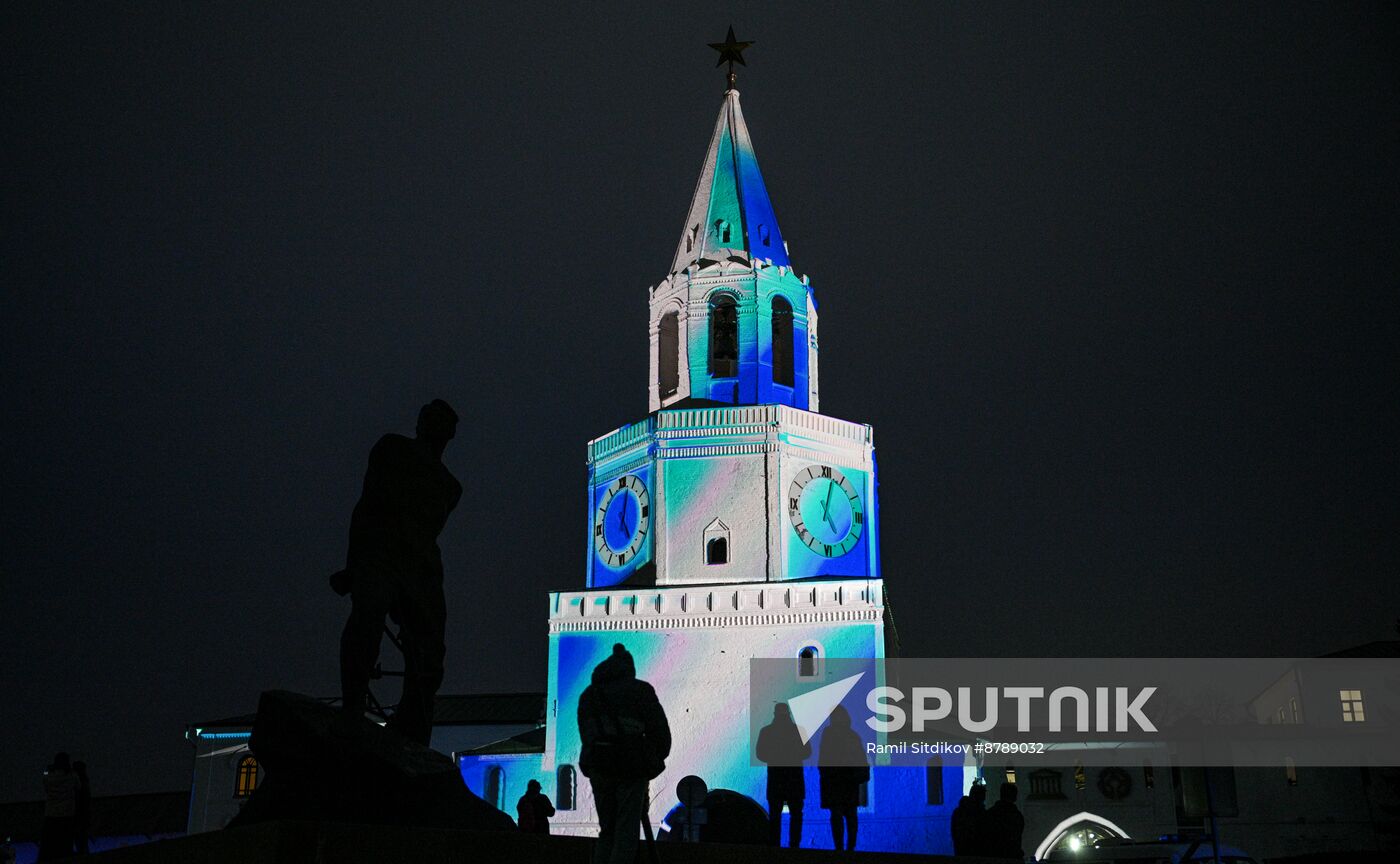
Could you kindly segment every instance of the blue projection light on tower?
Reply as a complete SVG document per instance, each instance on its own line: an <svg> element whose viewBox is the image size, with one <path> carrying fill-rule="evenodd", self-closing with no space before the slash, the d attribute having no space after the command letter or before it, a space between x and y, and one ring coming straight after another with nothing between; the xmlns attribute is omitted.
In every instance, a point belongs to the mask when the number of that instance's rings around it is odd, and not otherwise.
<svg viewBox="0 0 1400 864"><path fill-rule="evenodd" d="M650 291L649 415L588 443L585 588L550 594L548 711L541 750L528 752L509 742L462 757L462 774L473 789L490 791L507 804L531 778L573 803L552 821L557 833L596 833L597 811L576 771L580 748L576 718L578 699L594 668L619 643L634 655L638 676L652 683L671 721L675 744L665 772L653 783L650 816L654 825L670 811L676 782L689 774L763 802L765 775L749 754L749 660L789 657L802 692L826 684L826 657L872 661L885 657L885 594L880 570L878 478L871 426L818 414L817 304L809 280L794 270L761 174L731 75L668 275ZM945 851L949 808L922 804L929 780L923 771L889 768L875 772L862 822L862 848ZM809 819L805 846L830 843L820 819ZM945 800L955 802L963 787L963 771L947 771ZM812 766L807 786L815 813L818 783Z"/></svg>

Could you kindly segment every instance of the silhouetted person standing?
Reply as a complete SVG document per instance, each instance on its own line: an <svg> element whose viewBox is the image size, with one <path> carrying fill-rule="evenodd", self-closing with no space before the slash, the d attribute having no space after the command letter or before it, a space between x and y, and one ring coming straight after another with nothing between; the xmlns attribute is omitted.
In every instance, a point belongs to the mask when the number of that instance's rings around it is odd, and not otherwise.
<svg viewBox="0 0 1400 864"><path fill-rule="evenodd" d="M526 793L517 801L517 824L523 832L548 835L550 833L549 820L555 813L555 809L548 797L543 794L541 784L532 778L527 784Z"/></svg>
<svg viewBox="0 0 1400 864"><path fill-rule="evenodd" d="M593 859L596 864L633 864L647 801L648 781L661 773L672 744L667 717L651 685L636 678L634 659L620 643L593 671L591 683L579 697L578 722L582 744L579 765L591 785L601 827Z"/></svg>
<svg viewBox="0 0 1400 864"><path fill-rule="evenodd" d="M789 846L797 849L800 845L805 794L805 784L803 763L811 754L811 744L803 741L801 732L792 719L790 708L786 703L778 703L774 708L773 721L760 730L756 745L756 757L767 766L767 798L771 845L781 846L781 816L785 803L789 811Z"/></svg>
<svg viewBox="0 0 1400 864"><path fill-rule="evenodd" d="M955 855L981 855L985 840L984 836L986 816L985 802L987 790L985 784L978 782L973 785L967 795L962 796L951 817L950 830Z"/></svg>
<svg viewBox="0 0 1400 864"><path fill-rule="evenodd" d="M406 737L426 745L430 738L434 696L442 683L445 648L445 608L442 559L437 540L463 489L441 461L446 445L455 435L458 417L446 402L436 399L420 410L415 438L386 434L372 449L361 496L352 513L346 569L332 577L332 584L341 594L347 586L354 605L341 637L341 672L344 710L357 714L364 710L370 675L378 657L386 613L399 623L405 665L402 698L389 726Z"/></svg>
<svg viewBox="0 0 1400 864"><path fill-rule="evenodd" d="M1024 852L1022 848L1022 838L1024 830L1024 818L1015 804L1018 794L1017 786L1013 783L1004 783L999 789L999 800L987 811L986 824L986 840L981 854L991 857L1012 858L1024 861Z"/></svg>
<svg viewBox="0 0 1400 864"><path fill-rule="evenodd" d="M832 711L827 725L822 734L819 757L820 805L829 810L834 849L853 850L857 847L858 811L861 786L869 780L869 768L863 742L852 728L850 716L844 706L839 705Z"/></svg>
<svg viewBox="0 0 1400 864"><path fill-rule="evenodd" d="M71 857L74 853L74 825L80 779L71 769L69 754L61 752L56 754L43 779L45 795L44 820L38 856L38 860L53 860Z"/></svg>
<svg viewBox="0 0 1400 864"><path fill-rule="evenodd" d="M91 814L91 790L86 763L82 761L73 762L72 768L79 781L75 804L74 827L74 843L77 854L85 854L89 853Z"/></svg>

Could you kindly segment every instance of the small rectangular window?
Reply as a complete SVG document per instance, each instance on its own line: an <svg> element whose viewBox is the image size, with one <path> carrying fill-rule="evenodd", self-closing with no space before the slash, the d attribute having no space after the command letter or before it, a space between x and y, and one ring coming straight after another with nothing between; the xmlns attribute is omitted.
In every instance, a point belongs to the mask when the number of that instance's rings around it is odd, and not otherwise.
<svg viewBox="0 0 1400 864"><path fill-rule="evenodd" d="M942 760L936 756L928 760L926 768L926 806L940 806L944 803L943 792L943 767Z"/></svg>
<svg viewBox="0 0 1400 864"><path fill-rule="evenodd" d="M576 790L576 773L573 766L565 764L558 768L556 774L556 797L555 806L559 811L575 810Z"/></svg>
<svg viewBox="0 0 1400 864"><path fill-rule="evenodd" d="M1339 690L1342 712L1342 718L1344 722L1365 722L1365 714L1361 690Z"/></svg>

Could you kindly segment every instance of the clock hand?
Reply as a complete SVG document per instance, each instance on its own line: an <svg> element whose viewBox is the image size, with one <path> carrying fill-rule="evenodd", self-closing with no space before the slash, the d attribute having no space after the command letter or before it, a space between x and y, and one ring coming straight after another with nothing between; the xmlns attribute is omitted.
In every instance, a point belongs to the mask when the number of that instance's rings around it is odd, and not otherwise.
<svg viewBox="0 0 1400 864"><path fill-rule="evenodd" d="M622 505L619 509L619 527L625 534L627 531L626 510L630 497L624 491Z"/></svg>
<svg viewBox="0 0 1400 864"><path fill-rule="evenodd" d="M831 497L835 484L829 482L827 494L823 504L823 518L831 527L834 532L836 527L829 514L829 508Z"/></svg>

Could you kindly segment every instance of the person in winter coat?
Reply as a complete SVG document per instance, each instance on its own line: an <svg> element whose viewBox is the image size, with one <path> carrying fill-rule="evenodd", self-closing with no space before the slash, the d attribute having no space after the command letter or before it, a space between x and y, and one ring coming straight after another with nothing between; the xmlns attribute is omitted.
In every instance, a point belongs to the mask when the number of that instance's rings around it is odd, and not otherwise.
<svg viewBox="0 0 1400 864"><path fill-rule="evenodd" d="M834 849L855 850L858 824L857 810L860 802L861 786L869 781L870 773L863 742L852 727L849 712L840 704L832 711L827 725L823 731L819 754L820 805L829 810Z"/></svg>
<svg viewBox="0 0 1400 864"><path fill-rule="evenodd" d="M523 832L548 835L550 833L549 820L555 813L555 809L548 797L543 794L541 784L533 779L528 782L526 793L517 801L517 825Z"/></svg>
<svg viewBox="0 0 1400 864"><path fill-rule="evenodd" d="M799 848L803 821L803 805L805 797L805 784L803 763L811 754L811 744L803 739L802 733L793 720L787 703L778 703L774 708L773 722L760 730L756 745L756 758L768 766L766 795L768 807L771 845L780 847L782 811L785 804L789 812L789 847Z"/></svg>
<svg viewBox="0 0 1400 864"><path fill-rule="evenodd" d="M65 752L59 752L44 774L43 783L45 794L44 819L37 860L44 861L71 857L74 852L74 825L80 779L72 770L69 755Z"/></svg>
<svg viewBox="0 0 1400 864"><path fill-rule="evenodd" d="M999 789L999 801L986 812L986 839L980 854L992 857L1011 858L1023 862L1025 856L1022 844L1025 821L1015 803L1018 796L1018 787L1012 783L1004 783Z"/></svg>
<svg viewBox="0 0 1400 864"><path fill-rule="evenodd" d="M582 744L579 767L590 782L599 818L600 832L593 859L596 864L634 864L639 837L639 828L646 808L648 782L662 772L671 747L671 735L666 716L651 684L636 678L634 658L618 643L610 656L593 669L591 683L580 696L577 717Z"/></svg>
<svg viewBox="0 0 1400 864"><path fill-rule="evenodd" d="M963 796L952 814L950 826L951 836L955 855L981 855L985 839L985 829L986 815L985 802L987 789L985 784L978 782L971 787L968 795Z"/></svg>
<svg viewBox="0 0 1400 864"><path fill-rule="evenodd" d="M91 815L91 790L86 763L82 761L75 761L71 767L79 781L79 785L75 802L74 823L74 841L76 853L80 855L89 854Z"/></svg>

